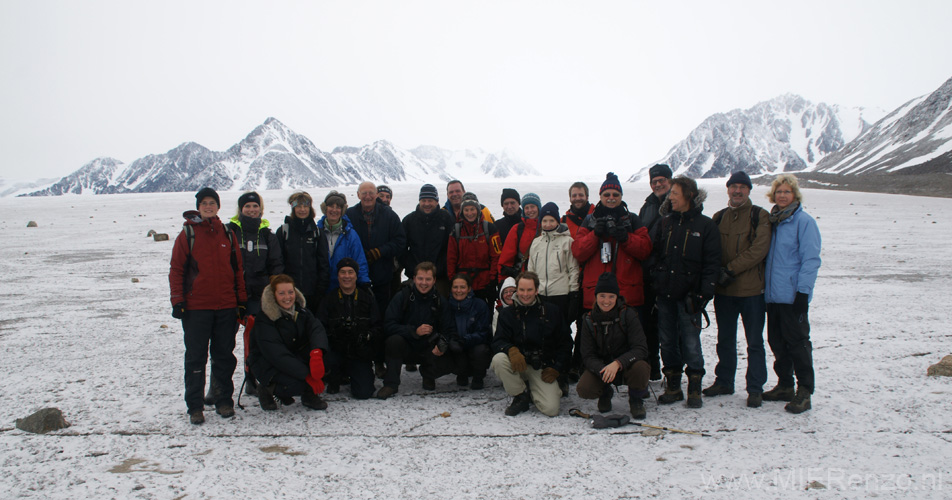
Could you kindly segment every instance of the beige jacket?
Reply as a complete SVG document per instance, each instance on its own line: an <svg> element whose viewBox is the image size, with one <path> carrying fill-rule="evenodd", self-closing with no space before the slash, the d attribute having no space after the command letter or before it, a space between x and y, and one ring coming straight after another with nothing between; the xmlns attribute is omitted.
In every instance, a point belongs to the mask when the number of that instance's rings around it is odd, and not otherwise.
<svg viewBox="0 0 952 500"><path fill-rule="evenodd" d="M748 199L745 204L737 208L729 207L722 210L723 215L718 226L721 239L721 264L734 274L735 280L727 287L716 286L716 294L739 297L755 296L764 293L765 283L765 259L769 251L771 232L768 212L761 208L754 242L750 241L752 202ZM717 214L711 218L716 220Z"/></svg>

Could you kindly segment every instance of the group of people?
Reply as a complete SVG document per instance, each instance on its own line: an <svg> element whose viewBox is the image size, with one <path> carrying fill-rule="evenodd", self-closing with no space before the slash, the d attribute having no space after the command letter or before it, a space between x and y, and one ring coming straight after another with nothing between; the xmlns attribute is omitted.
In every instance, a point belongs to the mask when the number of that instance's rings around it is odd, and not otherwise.
<svg viewBox="0 0 952 500"><path fill-rule="evenodd" d="M505 415L518 415L534 405L543 415L556 416L572 382L580 398L597 400L598 411L610 412L616 387L626 385L631 416L644 419L649 380L664 380L659 405L683 401L682 374L687 374L687 407L701 408L702 398L734 393L738 317L742 318L748 347L747 406L758 407L765 401L787 401L786 409L796 414L810 409L814 386L808 312L820 260L820 236L815 220L804 211L796 178L786 173L775 178L766 197L775 204L769 212L750 202L752 183L747 173L735 172L727 182L728 206L709 217L702 213L706 194L690 177L674 177L668 165L656 165L649 170L652 191L637 214L628 209L618 177L609 172L592 204L587 185L579 181L569 187L569 209L562 214L556 203L506 187L500 197L502 214L499 219L456 179L448 183L442 208L436 186L422 185L415 210L401 219L390 207L393 191L366 181L358 186L356 206L349 207L346 194L331 190L320 204L319 220L311 196L302 190L289 196L290 215L272 232L258 192L241 194L237 213L226 225L219 219L220 197L211 187L200 190L174 245L169 275L173 316L182 320L185 340L185 399L191 423L204 423L204 405L212 405L223 418L233 417L236 333L244 324L245 388L267 411L300 398L305 408L326 409L322 393L338 393L345 385L355 399L387 399L399 393L402 372L419 370L424 390L434 390L437 377L453 374L458 386L481 391L490 368L512 398ZM713 384L701 390L704 367L700 335L712 298L716 316L718 361ZM765 323L779 383L768 392L763 330ZM207 393L205 367L211 353L211 375Z"/></svg>

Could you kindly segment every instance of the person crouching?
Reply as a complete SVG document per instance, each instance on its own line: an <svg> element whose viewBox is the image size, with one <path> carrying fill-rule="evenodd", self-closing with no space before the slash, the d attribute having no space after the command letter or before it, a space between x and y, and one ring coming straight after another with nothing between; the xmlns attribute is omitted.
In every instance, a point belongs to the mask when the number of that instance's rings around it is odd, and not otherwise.
<svg viewBox="0 0 952 500"><path fill-rule="evenodd" d="M289 275L281 274L272 278L262 294L261 308L263 314L256 320L251 336L251 352L248 361L258 381L258 399L263 410L276 410L275 396L284 401L293 400L293 396L300 396L302 404L309 409L324 410L328 406L319 395L324 391L323 377L324 373L323 354L328 348L328 340L324 328L307 308L303 294L295 287L293 279Z"/></svg>

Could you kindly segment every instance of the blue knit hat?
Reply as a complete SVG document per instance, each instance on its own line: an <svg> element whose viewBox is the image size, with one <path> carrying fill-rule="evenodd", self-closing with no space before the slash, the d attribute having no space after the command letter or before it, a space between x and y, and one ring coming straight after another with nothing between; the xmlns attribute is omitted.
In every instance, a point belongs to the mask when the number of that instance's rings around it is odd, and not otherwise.
<svg viewBox="0 0 952 500"><path fill-rule="evenodd" d="M541 208L542 206L541 200L538 194L529 192L525 194L522 198L522 206L524 207L531 204L536 206L537 208Z"/></svg>
<svg viewBox="0 0 952 500"><path fill-rule="evenodd" d="M556 221L560 221L560 214L559 209L556 203L552 202L547 202L542 208L539 213L539 220L541 221L544 216L548 215L554 217Z"/></svg>

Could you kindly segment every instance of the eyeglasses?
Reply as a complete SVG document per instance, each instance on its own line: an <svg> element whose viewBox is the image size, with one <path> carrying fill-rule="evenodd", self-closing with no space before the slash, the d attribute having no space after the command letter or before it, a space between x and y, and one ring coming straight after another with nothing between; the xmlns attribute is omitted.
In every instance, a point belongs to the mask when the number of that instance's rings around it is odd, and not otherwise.
<svg viewBox="0 0 952 500"><path fill-rule="evenodd" d="M664 177L653 180L650 181L650 185L660 185L665 183L669 181L667 178L662 178Z"/></svg>
<svg viewBox="0 0 952 500"><path fill-rule="evenodd" d="M602 196L609 198L619 198L622 196L621 193L611 192L604 192L603 191Z"/></svg>

